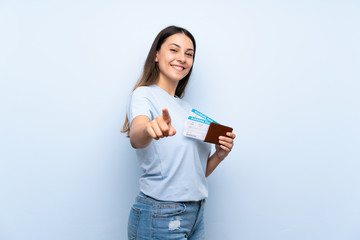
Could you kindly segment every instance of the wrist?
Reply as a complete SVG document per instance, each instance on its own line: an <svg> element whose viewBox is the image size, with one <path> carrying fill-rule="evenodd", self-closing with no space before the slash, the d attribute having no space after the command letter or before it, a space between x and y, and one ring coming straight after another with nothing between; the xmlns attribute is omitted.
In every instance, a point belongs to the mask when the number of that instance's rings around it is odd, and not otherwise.
<svg viewBox="0 0 360 240"><path fill-rule="evenodd" d="M226 156L222 155L224 154L219 153L219 151L215 151L215 153L214 153L216 157L217 157L220 162L224 160Z"/></svg>

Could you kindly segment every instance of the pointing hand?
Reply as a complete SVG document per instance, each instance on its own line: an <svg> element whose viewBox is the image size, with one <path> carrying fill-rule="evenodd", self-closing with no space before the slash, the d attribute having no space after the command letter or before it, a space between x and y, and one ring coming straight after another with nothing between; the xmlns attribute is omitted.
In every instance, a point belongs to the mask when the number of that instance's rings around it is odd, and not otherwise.
<svg viewBox="0 0 360 240"><path fill-rule="evenodd" d="M176 130L174 128L171 124L171 118L167 108L163 108L162 111L162 115L161 115L157 117L146 125L146 130L148 133L152 138L157 140L164 137L172 136L176 134Z"/></svg>

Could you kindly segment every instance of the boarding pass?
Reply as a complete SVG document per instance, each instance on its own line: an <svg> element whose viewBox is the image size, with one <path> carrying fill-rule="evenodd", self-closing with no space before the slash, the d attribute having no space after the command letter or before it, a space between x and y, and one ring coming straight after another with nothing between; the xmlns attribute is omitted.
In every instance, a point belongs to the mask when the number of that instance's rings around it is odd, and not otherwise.
<svg viewBox="0 0 360 240"><path fill-rule="evenodd" d="M190 113L185 122L184 133L185 136L207 142L214 143L218 144L219 141L218 136L225 136L227 132L232 132L233 129L229 127L220 124L211 118L202 113L196 109L192 109Z"/></svg>

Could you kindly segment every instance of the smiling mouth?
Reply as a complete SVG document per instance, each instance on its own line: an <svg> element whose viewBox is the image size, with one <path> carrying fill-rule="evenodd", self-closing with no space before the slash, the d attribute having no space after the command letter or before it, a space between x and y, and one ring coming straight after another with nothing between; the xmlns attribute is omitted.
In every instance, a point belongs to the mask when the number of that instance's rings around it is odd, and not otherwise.
<svg viewBox="0 0 360 240"><path fill-rule="evenodd" d="M172 67L176 69L181 71L185 69L186 68L181 66L175 65L171 65Z"/></svg>

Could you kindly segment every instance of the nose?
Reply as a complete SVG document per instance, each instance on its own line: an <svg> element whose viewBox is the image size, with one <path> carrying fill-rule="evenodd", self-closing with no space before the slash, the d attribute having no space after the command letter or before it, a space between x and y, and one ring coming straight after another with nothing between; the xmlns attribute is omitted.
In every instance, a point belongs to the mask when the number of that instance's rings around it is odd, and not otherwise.
<svg viewBox="0 0 360 240"><path fill-rule="evenodd" d="M177 60L180 62L184 63L186 61L185 54L186 53L179 52L178 57L177 55Z"/></svg>

